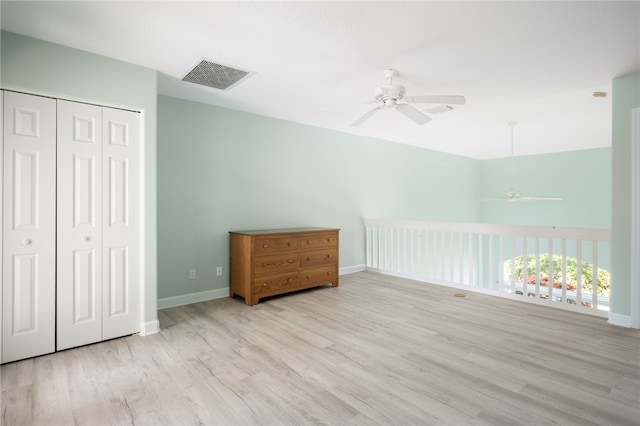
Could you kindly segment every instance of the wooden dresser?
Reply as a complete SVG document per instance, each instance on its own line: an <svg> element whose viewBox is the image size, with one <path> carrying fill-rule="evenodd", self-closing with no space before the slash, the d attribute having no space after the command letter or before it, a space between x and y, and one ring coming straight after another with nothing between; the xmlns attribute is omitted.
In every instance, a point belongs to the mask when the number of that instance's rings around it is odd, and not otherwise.
<svg viewBox="0 0 640 426"><path fill-rule="evenodd" d="M261 298L331 283L334 287L338 286L339 242L339 229L315 228L299 228L295 229L284 229L229 232L230 236L230 297L239 296L243 297L247 305L255 305Z"/></svg>

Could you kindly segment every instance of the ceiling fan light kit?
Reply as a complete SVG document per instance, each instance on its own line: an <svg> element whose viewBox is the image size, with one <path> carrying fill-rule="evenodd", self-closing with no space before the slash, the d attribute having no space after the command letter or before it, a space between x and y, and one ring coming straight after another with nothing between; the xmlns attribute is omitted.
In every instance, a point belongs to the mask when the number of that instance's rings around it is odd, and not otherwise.
<svg viewBox="0 0 640 426"><path fill-rule="evenodd" d="M434 114L452 110L451 105L462 105L466 103L464 96L455 95L425 96L416 96L406 97L406 87L397 84L393 84L393 78L398 74L395 69L389 68L384 71L384 75L387 80L388 84L377 87L374 91L374 100L372 101L381 104L376 107L368 111L362 116L350 125L353 126L358 126L366 122L369 118L382 109L393 109L401 113L415 123L420 125L428 123L431 119L429 116L409 104L412 103L420 103L445 104L430 112Z"/></svg>

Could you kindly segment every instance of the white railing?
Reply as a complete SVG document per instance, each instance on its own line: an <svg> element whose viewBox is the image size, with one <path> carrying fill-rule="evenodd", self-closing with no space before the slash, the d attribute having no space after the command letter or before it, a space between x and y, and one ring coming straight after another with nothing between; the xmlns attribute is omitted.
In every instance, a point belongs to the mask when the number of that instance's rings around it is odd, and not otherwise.
<svg viewBox="0 0 640 426"><path fill-rule="evenodd" d="M428 282L556 306L606 317L609 307L609 252L610 230L604 229L435 222L378 220L366 219L366 265L368 270L406 277Z"/></svg>

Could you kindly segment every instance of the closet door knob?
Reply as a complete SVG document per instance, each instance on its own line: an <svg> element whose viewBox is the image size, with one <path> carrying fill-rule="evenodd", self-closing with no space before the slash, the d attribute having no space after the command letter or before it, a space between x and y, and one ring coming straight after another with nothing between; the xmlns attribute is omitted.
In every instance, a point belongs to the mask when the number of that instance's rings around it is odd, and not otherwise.
<svg viewBox="0 0 640 426"><path fill-rule="evenodd" d="M91 238L88 236L86 236L82 238L83 243L84 242L86 242L90 241Z"/></svg>
<svg viewBox="0 0 640 426"><path fill-rule="evenodd" d="M22 241L22 244L26 246L30 245L32 242L32 240L30 239L26 239Z"/></svg>

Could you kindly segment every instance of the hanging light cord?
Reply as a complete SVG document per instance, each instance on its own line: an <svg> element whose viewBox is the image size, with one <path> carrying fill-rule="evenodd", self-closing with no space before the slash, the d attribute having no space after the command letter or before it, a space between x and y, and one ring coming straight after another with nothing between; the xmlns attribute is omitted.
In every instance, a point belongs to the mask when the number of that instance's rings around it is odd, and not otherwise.
<svg viewBox="0 0 640 426"><path fill-rule="evenodd" d="M510 170L511 178L511 187L514 187L514 128L517 123L515 122L509 122L508 124L511 128L511 162L510 166L511 172Z"/></svg>

